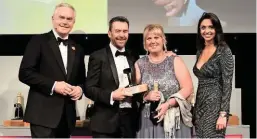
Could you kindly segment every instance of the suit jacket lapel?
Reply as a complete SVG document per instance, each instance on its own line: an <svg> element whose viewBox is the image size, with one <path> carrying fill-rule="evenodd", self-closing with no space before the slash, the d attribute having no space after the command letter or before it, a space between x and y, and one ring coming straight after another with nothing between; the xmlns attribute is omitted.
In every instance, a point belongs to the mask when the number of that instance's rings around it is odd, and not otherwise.
<svg viewBox="0 0 257 139"><path fill-rule="evenodd" d="M134 67L134 63L133 59L131 55L128 55L127 58L129 66L133 71L132 67L133 68Z"/></svg>
<svg viewBox="0 0 257 139"><path fill-rule="evenodd" d="M75 44L74 44L69 41L68 48L68 54L67 69L67 79L69 79L72 72L74 60L75 58L76 49L75 48Z"/></svg>
<svg viewBox="0 0 257 139"><path fill-rule="evenodd" d="M66 76L66 74L63 61L62 58L60 50L59 51L58 43L52 31L50 32L49 33L49 40L48 42L50 46L53 51L54 55L59 66L64 75Z"/></svg>
<svg viewBox="0 0 257 139"><path fill-rule="evenodd" d="M108 60L110 64L111 69L115 82L118 87L119 85L119 81L118 77L117 70L114 60L110 47L107 47L106 49Z"/></svg>

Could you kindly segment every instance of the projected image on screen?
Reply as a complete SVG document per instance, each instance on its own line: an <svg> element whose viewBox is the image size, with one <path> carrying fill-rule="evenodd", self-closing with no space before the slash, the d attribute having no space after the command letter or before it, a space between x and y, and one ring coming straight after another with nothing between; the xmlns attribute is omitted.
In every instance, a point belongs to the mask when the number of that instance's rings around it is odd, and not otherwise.
<svg viewBox="0 0 257 139"><path fill-rule="evenodd" d="M168 26L191 26L196 25L198 20L205 11L196 5L196 4L195 0L157 0L152 1L157 5L159 6L163 6L166 12L165 15L167 16L168 20Z"/></svg>
<svg viewBox="0 0 257 139"><path fill-rule="evenodd" d="M130 33L142 33L144 28L147 24L156 23L160 24L163 26L166 33L196 33L197 30L196 25L203 12L214 12L220 19L225 33L256 33L256 0L0 0L0 34L35 34L47 32L52 28L51 17L53 13L55 6L56 5L61 2L66 2L72 4L76 10L76 21L72 33L77 34L106 34L108 30L108 21L115 16L124 16L128 18L130 22Z"/></svg>
<svg viewBox="0 0 257 139"><path fill-rule="evenodd" d="M73 5L76 11L76 22L73 29L72 33L103 33L103 31L107 32L108 28L107 25L107 0L0 0L0 34L36 34L40 33L47 32L52 29L51 19L54 9L57 4L61 2L65 2L69 3Z"/></svg>
<svg viewBox="0 0 257 139"><path fill-rule="evenodd" d="M225 32L233 33L248 32L256 32L255 22L256 18L255 8L256 2L255 0L247 0L247 2L242 0L128 0L108 0L108 16L109 20L113 15L124 15L131 21L130 32L135 33L142 33L145 26L150 23L158 23L163 25L165 32L170 33L195 33L198 21L204 12L212 12L216 14L220 19Z"/></svg>

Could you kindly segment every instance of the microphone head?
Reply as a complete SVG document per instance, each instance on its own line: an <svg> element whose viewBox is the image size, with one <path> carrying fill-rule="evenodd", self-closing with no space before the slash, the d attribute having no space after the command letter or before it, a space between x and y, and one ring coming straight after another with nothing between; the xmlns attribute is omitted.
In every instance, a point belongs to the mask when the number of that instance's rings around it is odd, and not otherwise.
<svg viewBox="0 0 257 139"><path fill-rule="evenodd" d="M131 73L131 69L129 68L127 68L123 70L124 75L125 74L127 74Z"/></svg>

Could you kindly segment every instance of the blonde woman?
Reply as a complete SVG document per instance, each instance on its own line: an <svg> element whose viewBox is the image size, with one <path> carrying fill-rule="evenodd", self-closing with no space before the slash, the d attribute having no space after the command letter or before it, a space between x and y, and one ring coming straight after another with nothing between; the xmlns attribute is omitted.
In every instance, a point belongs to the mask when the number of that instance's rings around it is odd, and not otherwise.
<svg viewBox="0 0 257 139"><path fill-rule="evenodd" d="M148 55L141 58L135 63L136 76L137 83L144 83L148 84L149 92L146 92L143 97L142 104L140 107L141 111L139 127L137 134L138 139L139 138L191 138L192 116L189 109L191 109L190 104L186 100L190 95L193 91L193 87L192 80L189 73L187 68L181 58L177 56L173 55L169 56L165 54L166 50L166 39L161 25L151 24L145 27L143 35L144 39L144 47L148 54ZM156 118L157 124L151 117L151 107L154 103L152 102L159 102L157 110L157 115L153 117ZM158 84L158 90L153 90L154 84Z"/></svg>

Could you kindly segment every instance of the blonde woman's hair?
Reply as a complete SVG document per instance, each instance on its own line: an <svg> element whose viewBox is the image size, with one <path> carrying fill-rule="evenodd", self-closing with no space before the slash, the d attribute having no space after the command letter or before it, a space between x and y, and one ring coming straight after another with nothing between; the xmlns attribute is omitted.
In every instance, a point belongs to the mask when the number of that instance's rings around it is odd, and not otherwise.
<svg viewBox="0 0 257 139"><path fill-rule="evenodd" d="M153 32L154 34L159 36L163 39L164 43L164 51L167 51L167 45L166 47L167 42L164 32L163 27L159 24L151 24L147 25L144 29L143 36L143 42L144 48L147 52L148 55L148 52L145 45L147 34L148 36L149 32Z"/></svg>

